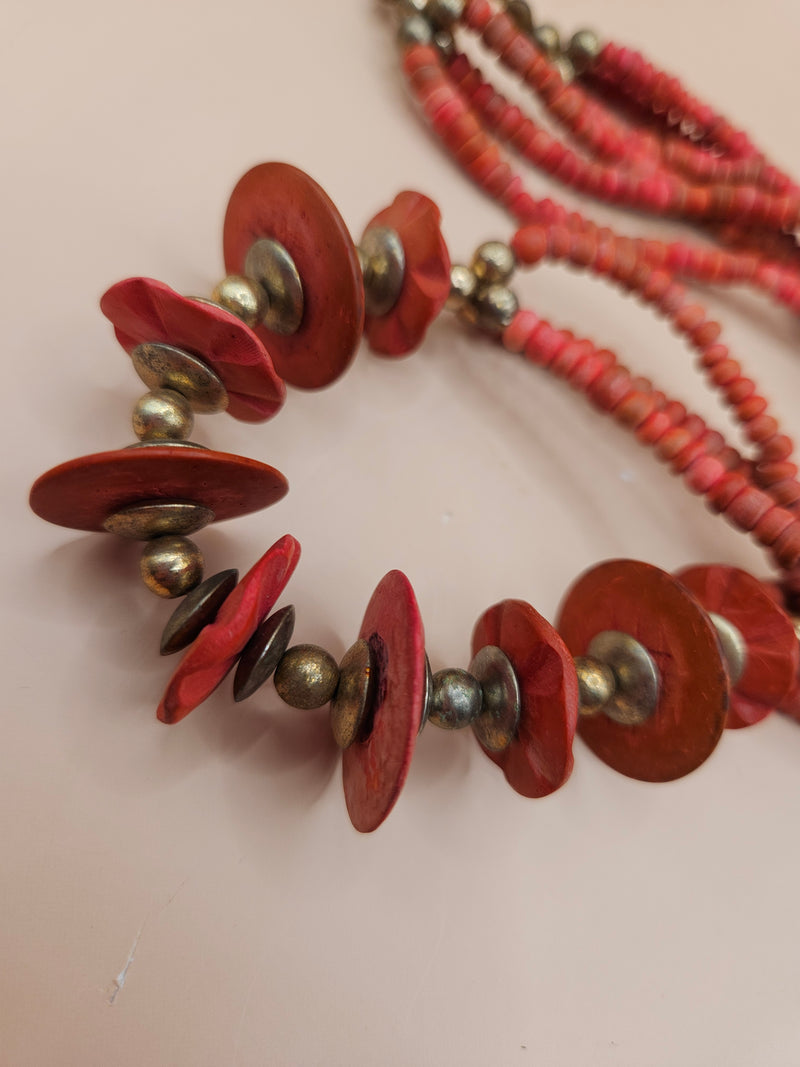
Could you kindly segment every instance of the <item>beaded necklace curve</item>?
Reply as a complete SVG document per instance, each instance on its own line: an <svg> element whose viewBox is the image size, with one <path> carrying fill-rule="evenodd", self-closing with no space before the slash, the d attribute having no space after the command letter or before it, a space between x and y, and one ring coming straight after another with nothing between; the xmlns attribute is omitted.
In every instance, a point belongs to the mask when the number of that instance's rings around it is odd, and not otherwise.
<svg viewBox="0 0 800 1067"><path fill-rule="evenodd" d="M99 304L148 391L133 407L134 445L71 460L44 473L31 488L30 506L47 521L81 530L102 530L143 542L140 574L158 596L182 599L161 634L161 654L184 653L157 709L162 723L179 723L233 671L233 699L249 699L271 676L281 698L296 709L330 706L330 728L342 753L346 810L357 830L372 831L384 821L402 790L418 734L427 722L449 730L469 727L518 794L545 797L565 783L572 769L575 731L610 766L641 781L670 781L693 771L712 753L724 729L749 727L777 708L800 720L800 648L793 615L800 592L800 485L792 444L721 339L721 329L689 295L680 280L751 285L800 311L800 261L794 236L800 204L798 187L730 124L639 55L580 30L563 49L553 28L536 24L523 0L392 0L403 69L420 109L450 154L477 185L507 209L518 227L509 243L486 241L467 264L452 264L435 203L419 192L403 191L371 220L356 246L335 206L314 180L288 163L263 163L242 176L230 197L222 230L226 276L207 299L186 297L151 278L126 278L106 291ZM288 385L313 390L333 382L349 366L363 335L374 353L391 358L412 352L444 309L512 353L554 373L633 433L715 510L765 548L779 576L767 583L725 564L690 567L671 575L647 563L615 559L591 568L568 589L554 627L524 600L507 599L486 609L474 626L470 667L431 673L417 601L407 576L391 570L374 589L354 644L338 664L322 647L292 644L294 608L275 609L298 563L301 545L289 534L272 545L241 580L234 568L204 579L202 555L190 537L208 524L267 507L288 492L284 475L262 462L209 449L191 439L195 412L224 412L253 423L280 411ZM510 284L514 271L547 260L563 260L608 278L667 318L697 353L699 367L730 408L753 451L746 457L695 413L622 365L614 354L521 308ZM532 198L500 142L558 180L610 202L695 223L702 238L692 243L626 239L551 200ZM535 94L570 143L548 132L499 94L454 42L461 31L474 35Z"/></svg>

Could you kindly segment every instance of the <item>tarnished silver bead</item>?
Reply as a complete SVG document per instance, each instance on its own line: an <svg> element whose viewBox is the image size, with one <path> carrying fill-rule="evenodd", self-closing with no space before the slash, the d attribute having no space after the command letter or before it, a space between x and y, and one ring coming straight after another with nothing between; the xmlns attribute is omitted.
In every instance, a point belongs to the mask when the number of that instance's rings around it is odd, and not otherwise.
<svg viewBox="0 0 800 1067"><path fill-rule="evenodd" d="M565 55L558 55L552 59L552 65L559 75L564 84L569 84L574 80L575 74L575 69L570 59Z"/></svg>
<svg viewBox="0 0 800 1067"><path fill-rule="evenodd" d="M395 305L401 292L405 275L405 253L398 233L389 227L372 227L365 232L361 240L358 250L364 280L366 313L371 316L379 316L387 314Z"/></svg>
<svg viewBox="0 0 800 1067"><path fill-rule="evenodd" d="M516 259L511 247L500 241L493 240L485 242L479 246L474 255L471 264L471 270L480 286L507 282L513 274L516 267Z"/></svg>
<svg viewBox="0 0 800 1067"><path fill-rule="evenodd" d="M426 652L425 659L425 667L424 686L419 731L420 733L429 719L433 690L433 674L429 658Z"/></svg>
<svg viewBox="0 0 800 1067"><path fill-rule="evenodd" d="M549 58L553 59L561 54L561 42L559 32L553 25L547 24L535 25L532 36L535 42L543 53Z"/></svg>
<svg viewBox="0 0 800 1067"><path fill-rule="evenodd" d="M274 682L276 690L281 698L292 707L309 710L321 707L331 700L336 690L339 676L338 666L332 656L321 647L309 644L301 644L288 649L281 659L275 672Z"/></svg>
<svg viewBox="0 0 800 1067"><path fill-rule="evenodd" d="M295 608L289 605L272 614L259 626L242 653L234 677L233 690L234 700L239 702L248 698L270 678L287 649L293 633L295 621Z"/></svg>
<svg viewBox="0 0 800 1067"><path fill-rule="evenodd" d="M463 15L465 5L464 0L428 0L425 9L425 14L434 26L443 29L449 29L460 20Z"/></svg>
<svg viewBox="0 0 800 1067"><path fill-rule="evenodd" d="M212 290L211 300L235 315L251 327L259 323L267 309L267 297L260 285L251 279L238 275L228 275Z"/></svg>
<svg viewBox="0 0 800 1067"><path fill-rule="evenodd" d="M198 531L215 520L213 510L193 503L177 501L154 501L135 504L122 509L110 516L104 521L103 526L106 531L128 539L137 540L145 540L168 535L189 535Z"/></svg>
<svg viewBox="0 0 800 1067"><path fill-rule="evenodd" d="M741 680L747 665L747 645L741 631L727 619L717 613L709 613L709 617L715 628L722 650L726 665L731 686L735 686Z"/></svg>
<svg viewBox="0 0 800 1067"><path fill-rule="evenodd" d="M339 666L338 684L330 706L330 719L333 736L339 748L344 749L365 736L368 727L375 682L375 671L370 647L366 640L360 638L345 654Z"/></svg>
<svg viewBox="0 0 800 1067"><path fill-rule="evenodd" d="M438 727L450 730L464 728L471 725L480 713L482 704L482 696L480 684L470 673L457 668L449 668L433 674L433 689L429 715L429 721Z"/></svg>
<svg viewBox="0 0 800 1067"><path fill-rule="evenodd" d="M160 655L169 655L179 651L191 644L205 626L214 620L221 606L236 586L239 572L235 569L227 569L207 579L190 592L181 602L169 619L162 633L160 648Z"/></svg>
<svg viewBox="0 0 800 1067"><path fill-rule="evenodd" d="M521 710L519 684L512 664L504 652L497 646L486 646L478 651L469 666L469 673L475 677L481 686L483 702L480 713L472 724L474 732L483 746L491 751L497 752L505 750L516 736Z"/></svg>
<svg viewBox="0 0 800 1067"><path fill-rule="evenodd" d="M227 392L221 380L212 369L195 356L176 347L161 343L139 344L131 353L131 359L137 373L144 383L152 390L163 388L175 390L188 399L195 412L211 413L226 410L228 402Z"/></svg>
<svg viewBox="0 0 800 1067"><path fill-rule="evenodd" d="M429 21L422 15L411 15L403 20L398 27L397 36L397 42L400 47L405 47L413 45L431 45L433 40L433 30Z"/></svg>
<svg viewBox="0 0 800 1067"><path fill-rule="evenodd" d="M133 430L140 440L184 440L189 437L194 425L194 418L191 406L187 398L175 390L160 388L149 392L140 398L134 406L132 417Z"/></svg>
<svg viewBox="0 0 800 1067"><path fill-rule="evenodd" d="M582 73L590 69L600 55L602 45L597 35L593 30L584 28L577 31L572 37L566 49L566 54L571 61L576 71Z"/></svg>
<svg viewBox="0 0 800 1067"><path fill-rule="evenodd" d="M447 30L439 30L435 32L433 41L434 45L442 56L446 59L453 57L456 51L455 41L452 33Z"/></svg>
<svg viewBox="0 0 800 1067"><path fill-rule="evenodd" d="M506 7L507 12L521 31L529 36L533 34L534 24L533 12L530 5L524 0L507 0Z"/></svg>
<svg viewBox="0 0 800 1067"><path fill-rule="evenodd" d="M480 290L474 300L473 304L478 325L489 332L499 334L510 324L519 308L518 300L513 292L502 284L494 284Z"/></svg>
<svg viewBox="0 0 800 1067"><path fill-rule="evenodd" d="M477 290L477 281L472 271L468 266L461 264L452 264L450 274L450 293L447 299L446 306L450 311L459 311L473 298Z"/></svg>
<svg viewBox="0 0 800 1067"><path fill-rule="evenodd" d="M654 713L657 707L660 681L656 664L647 649L631 635L616 631L604 631L594 636L587 649L585 658L597 661L612 671L614 679L614 689L601 711L615 722L625 725L636 725L647 721Z"/></svg>
<svg viewBox="0 0 800 1067"><path fill-rule="evenodd" d="M574 661L578 680L579 692L579 710L581 715L591 716L600 712L611 698L614 693L616 684L613 672L608 666L594 659L583 657L576 657Z"/></svg>
<svg viewBox="0 0 800 1067"><path fill-rule="evenodd" d="M143 550L140 565L142 579L150 590L157 595L166 598L173 598L184 595L200 583L203 575L203 558L197 545L187 538L179 536L165 536L147 542Z"/></svg>
<svg viewBox="0 0 800 1067"><path fill-rule="evenodd" d="M261 291L263 310L260 320L263 327L283 335L295 334L303 321L304 299L302 283L295 262L285 247L273 238L261 238L250 247L245 260L244 269L246 276L254 282Z"/></svg>

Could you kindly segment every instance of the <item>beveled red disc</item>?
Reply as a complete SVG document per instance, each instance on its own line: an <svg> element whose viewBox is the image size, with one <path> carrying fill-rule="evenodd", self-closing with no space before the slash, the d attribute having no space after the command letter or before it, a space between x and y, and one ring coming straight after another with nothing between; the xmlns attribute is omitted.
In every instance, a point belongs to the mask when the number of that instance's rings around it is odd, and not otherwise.
<svg viewBox="0 0 800 1067"><path fill-rule="evenodd" d="M763 584L745 571L730 566L714 565L699 565L679 570L674 576L691 591L707 612L717 613L735 626L741 634L747 649L746 666L741 678L731 689L731 698L726 727L740 728L752 725L762 719L781 703L795 683L800 663L800 645L789 617Z"/></svg>
<svg viewBox="0 0 800 1067"><path fill-rule="evenodd" d="M167 724L177 723L209 696L233 667L245 646L261 622L270 611L288 582L300 558L300 545L292 536L286 535L277 541L241 580L224 602L213 622L205 626L183 657L168 685L157 711L158 719Z"/></svg>
<svg viewBox="0 0 800 1067"><path fill-rule="evenodd" d="M255 166L240 179L231 195L225 218L223 236L225 268L230 273L244 274L244 262L254 241L270 237L284 246L294 261L303 286L304 308L300 328L292 335L282 335L257 326L256 331L267 345L279 374L290 384L304 388L320 388L338 379L352 360L364 329L364 287L356 249L341 216L326 193L307 174L288 164L272 162Z"/></svg>
<svg viewBox="0 0 800 1067"><path fill-rule="evenodd" d="M490 607L477 621L472 638L473 657L485 645L496 645L507 655L516 673L520 690L521 712L517 735L508 748L501 752L493 752L481 746L488 756L503 769L508 783L521 795L533 798L543 797L555 791L568 779L573 767L572 747L578 715L578 683L572 657L555 629L525 601L509 599Z"/></svg>
<svg viewBox="0 0 800 1067"><path fill-rule="evenodd" d="M177 500L199 504L212 509L216 521L240 516L265 508L283 497L288 490L288 483L282 474L273 467L245 457L198 448L165 445L109 451L73 459L47 471L38 478L30 491L30 506L37 515L52 523L80 530L101 531L106 518L123 508L139 502Z"/></svg>
<svg viewBox="0 0 800 1067"><path fill-rule="evenodd" d="M397 570L388 573L377 586L368 605L358 637L368 641L376 665L377 677L370 733L364 741L357 741L343 752L343 783L347 809L354 827L361 832L371 832L381 824L394 806L405 782L421 722L426 670L423 627L414 592L406 576Z"/></svg>
<svg viewBox="0 0 800 1067"><path fill-rule="evenodd" d="M444 306L450 291L450 257L440 229L441 216L437 205L422 194L411 191L402 191L392 204L374 217L365 228L384 227L397 231L405 253L405 269L402 289L395 305L386 315L365 317L365 334L373 351L382 355L396 356L408 354L421 343L428 328Z"/></svg>
<svg viewBox="0 0 800 1067"><path fill-rule="evenodd" d="M117 339L129 355L138 344L152 342L167 343L190 352L212 367L224 383L228 393L228 413L243 421L262 421L271 417L281 408L285 398L285 385L275 371L269 354L256 334L233 314L215 305L182 296L160 281L142 277L126 279L112 286L101 298L100 308L114 326Z"/></svg>
<svg viewBox="0 0 800 1067"><path fill-rule="evenodd" d="M724 727L728 700L727 676L714 627L692 594L672 576L651 565L629 560L611 560L588 571L571 587L562 605L557 627L573 656L584 656L593 637L604 631L619 631L635 638L653 657L660 677L657 708L651 718L639 725L622 725L601 714L581 717L577 728L582 738L603 761L627 776L646 781L669 781L688 774L708 758L718 742Z"/></svg>

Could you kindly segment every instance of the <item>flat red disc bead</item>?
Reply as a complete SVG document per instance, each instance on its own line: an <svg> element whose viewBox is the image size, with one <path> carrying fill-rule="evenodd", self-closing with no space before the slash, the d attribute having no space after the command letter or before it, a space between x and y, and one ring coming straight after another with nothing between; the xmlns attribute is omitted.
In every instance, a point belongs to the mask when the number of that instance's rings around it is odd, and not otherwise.
<svg viewBox="0 0 800 1067"><path fill-rule="evenodd" d="M688 588L706 610L720 615L739 630L747 649L746 666L741 678L731 689L731 698L726 727L731 728L746 727L758 722L783 701L795 683L800 663L800 645L789 617L763 584L743 570L728 566L691 566L677 572L675 577Z"/></svg>
<svg viewBox="0 0 800 1067"><path fill-rule="evenodd" d="M241 580L224 602L213 622L205 626L183 657L168 685L157 712L158 719L167 724L177 723L209 696L233 667L245 646L261 622L271 610L292 575L300 556L300 545L292 536L286 535L277 541Z"/></svg>
<svg viewBox="0 0 800 1067"><path fill-rule="evenodd" d="M599 758L626 776L646 781L667 781L682 777L698 767L713 751L724 729L728 700L727 676L713 623L691 593L673 577L650 564L627 560L614 560L599 565L580 577L564 599L557 627L573 656L584 656L593 637L604 631L620 631L638 640L654 659L660 679L657 708L651 718L638 725L620 725L602 714L581 716L577 731Z"/></svg>
<svg viewBox="0 0 800 1067"><path fill-rule="evenodd" d="M30 492L30 505L35 513L49 522L79 530L101 531L106 518L129 505L146 501L181 501L199 504L212 509L217 521L240 516L265 508L283 497L288 490L288 482L277 469L245 457L198 448L165 445L115 450L73 459L47 471L37 479Z"/></svg>
<svg viewBox="0 0 800 1067"><path fill-rule="evenodd" d="M413 590L406 576L397 570L388 573L378 585L368 605L358 637L368 641L374 658L377 674L371 729L366 739L353 744L343 752L343 783L347 809L354 827L361 832L372 832L383 822L393 807L405 782L421 722L426 672L423 626Z"/></svg>
<svg viewBox="0 0 800 1067"><path fill-rule="evenodd" d="M285 385L275 371L270 355L254 332L233 314L215 305L180 295L163 282L147 278L128 278L114 285L101 297L100 308L114 326L117 339L129 354L139 344L151 342L167 343L190 352L212 367L222 380L228 392L228 413L243 421L262 421L271 417L279 410L285 400Z"/></svg>
<svg viewBox="0 0 800 1067"><path fill-rule="evenodd" d="M472 637L472 656L485 646L495 645L505 652L514 667L520 689L521 713L516 737L508 748L501 752L483 751L504 770L508 783L521 795L533 798L543 797L555 791L568 779L573 767L572 747L578 715L578 683L572 657L556 630L525 601L510 599L494 605L478 619Z"/></svg>
<svg viewBox="0 0 800 1067"><path fill-rule="evenodd" d="M302 323L296 333L284 336L257 326L256 331L268 346L279 374L290 384L305 388L320 388L336 380L351 362L363 332L364 312L364 286L355 246L341 216L327 194L307 174L285 163L270 162L254 167L239 180L231 196L225 218L223 236L225 266L228 273L244 273L244 262L254 241L270 237L284 246L294 261L302 283L304 302Z"/></svg>
<svg viewBox="0 0 800 1067"><path fill-rule="evenodd" d="M408 354L421 343L429 326L443 308L450 291L450 257L440 229L441 216L437 205L424 195L410 190L398 194L393 203L374 217L365 228L384 227L397 231L405 254L405 270L401 292L395 306L386 314L379 316L366 316L365 333L370 346L378 354L396 356Z"/></svg>

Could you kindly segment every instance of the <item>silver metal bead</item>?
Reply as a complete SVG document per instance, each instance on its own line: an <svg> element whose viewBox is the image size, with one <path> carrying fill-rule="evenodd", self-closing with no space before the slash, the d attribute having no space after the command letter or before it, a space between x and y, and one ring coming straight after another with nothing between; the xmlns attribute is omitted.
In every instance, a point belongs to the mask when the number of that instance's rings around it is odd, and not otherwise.
<svg viewBox="0 0 800 1067"><path fill-rule="evenodd" d="M477 324L482 328L492 333L499 334L510 324L519 308L519 304L514 292L501 284L494 284L480 290L474 300L474 306Z"/></svg>
<svg viewBox="0 0 800 1067"><path fill-rule="evenodd" d="M461 264L453 264L450 273L450 292L446 304L447 310L458 311L471 301L477 290L477 281L472 271L468 266Z"/></svg>
<svg viewBox="0 0 800 1067"><path fill-rule="evenodd" d="M299 328L303 319L304 301L302 283L295 263L286 248L274 239L264 238L255 242L248 251L243 268L247 277L257 283L261 290L265 309L261 318L263 327L283 335L293 335Z"/></svg>
<svg viewBox="0 0 800 1067"><path fill-rule="evenodd" d="M592 29L580 29L572 37L566 49L566 54L573 64L576 72L582 73L590 69L599 56L602 48L598 35Z"/></svg>
<svg viewBox="0 0 800 1067"><path fill-rule="evenodd" d="M735 686L740 680L743 675L747 665L747 645L741 632L735 625L722 616L715 613L709 613L709 617L715 628L727 667L728 675L731 686Z"/></svg>
<svg viewBox="0 0 800 1067"><path fill-rule="evenodd" d="M471 270L480 286L507 282L512 276L516 267L516 259L511 247L500 241L493 240L481 244L476 251L471 262Z"/></svg>
<svg viewBox="0 0 800 1067"><path fill-rule="evenodd" d="M104 521L103 526L106 531L131 540L147 540L168 535L187 535L195 533L215 520L213 510L193 503L176 501L149 501L128 506L110 516Z"/></svg>
<svg viewBox="0 0 800 1067"><path fill-rule="evenodd" d="M124 447L128 449L161 448L177 449L190 449L208 451L208 447L202 444L191 441L169 440L154 439L150 440L138 441Z"/></svg>
<svg viewBox="0 0 800 1067"><path fill-rule="evenodd" d="M507 12L521 31L529 36L533 35L534 25L533 13L530 5L524 0L507 0L506 7Z"/></svg>
<svg viewBox="0 0 800 1067"><path fill-rule="evenodd" d="M344 750L359 739L364 739L368 732L370 715L376 678L372 654L368 642L360 638L345 654L339 666L339 681L329 709L332 733L339 748Z"/></svg>
<svg viewBox="0 0 800 1067"><path fill-rule="evenodd" d="M428 0L425 9L425 14L434 26L441 29L449 29L462 18L465 6L464 0Z"/></svg>
<svg viewBox="0 0 800 1067"><path fill-rule="evenodd" d="M179 536L166 536L147 542L144 548L140 563L141 576L148 588L157 595L166 598L174 598L186 594L201 582L203 574L203 558L197 545L187 538Z"/></svg>
<svg viewBox="0 0 800 1067"><path fill-rule="evenodd" d="M212 291L211 300L240 318L247 325L252 327L260 322L267 309L267 298L261 286L249 278L238 275L227 275Z"/></svg>
<svg viewBox="0 0 800 1067"><path fill-rule="evenodd" d="M234 701L239 702L248 698L272 676L288 647L295 626L295 608L289 605L272 614L259 626L242 653L234 676L233 689Z"/></svg>
<svg viewBox="0 0 800 1067"><path fill-rule="evenodd" d="M405 253L400 237L395 230L385 227L372 227L363 234L358 251L361 263L365 289L365 303L366 313L371 316L379 316L387 314L395 305L400 295L405 275Z"/></svg>
<svg viewBox="0 0 800 1067"><path fill-rule="evenodd" d="M413 45L431 45L433 40L433 30L429 21L422 15L411 15L403 20L400 24L397 33L397 42L400 47L405 47Z"/></svg>
<svg viewBox="0 0 800 1067"><path fill-rule="evenodd" d="M574 661L578 680L579 692L579 711L581 715L590 716L600 713L614 694L616 683L612 669L596 660L583 657L576 657Z"/></svg>
<svg viewBox="0 0 800 1067"><path fill-rule="evenodd" d="M325 650L312 644L301 644L288 649L280 661L275 672L274 681L276 690L281 698L292 707L309 710L321 707L331 700L336 690L339 676L339 671L335 659Z"/></svg>
<svg viewBox="0 0 800 1067"><path fill-rule="evenodd" d="M180 393L187 398L195 412L211 413L226 410L228 403L227 392L221 380L212 369L195 356L171 345L159 343L145 343L137 346L130 355L137 374L150 389L168 388Z"/></svg>
<svg viewBox="0 0 800 1067"><path fill-rule="evenodd" d="M559 32L553 25L547 24L541 24L534 27L533 34L533 39L540 49L548 58L552 59L561 54L561 42Z"/></svg>
<svg viewBox="0 0 800 1067"><path fill-rule="evenodd" d="M429 658L426 652L425 659L425 670L424 685L419 732L421 733L429 718L433 691L433 674Z"/></svg>
<svg viewBox="0 0 800 1067"><path fill-rule="evenodd" d="M429 717L429 721L440 728L451 730L464 728L471 725L480 713L482 704L482 696L480 684L472 675L462 669L449 668L433 674L433 689Z"/></svg>
<svg viewBox="0 0 800 1067"><path fill-rule="evenodd" d="M158 441L184 440L189 437L194 425L194 418L190 403L181 393L171 389L155 389L140 398L134 406L132 417L133 430L140 440Z"/></svg>
<svg viewBox="0 0 800 1067"><path fill-rule="evenodd" d="M614 692L602 708L603 713L616 722L625 725L635 725L647 721L656 711L660 686L658 671L654 661L645 647L629 634L616 631L604 631L593 638L587 649L586 658L597 661L612 670L615 683Z"/></svg>
<svg viewBox="0 0 800 1067"><path fill-rule="evenodd" d="M434 35L433 43L443 58L448 59L455 55L456 49L455 41L452 33L447 30L438 30Z"/></svg>
<svg viewBox="0 0 800 1067"><path fill-rule="evenodd" d="M169 619L162 633L160 649L161 656L173 654L185 648L194 641L204 627L213 621L222 605L237 584L239 572L235 569L227 569L207 579L189 593L181 602Z"/></svg>
<svg viewBox="0 0 800 1067"><path fill-rule="evenodd" d="M482 710L471 726L482 746L494 752L504 751L511 743L517 732L521 710L521 703L519 685L513 666L504 652L498 646L486 646L480 649L470 664L469 671L480 683L482 692Z"/></svg>
<svg viewBox="0 0 800 1067"><path fill-rule="evenodd" d="M570 59L565 55L559 55L552 59L552 66L557 71L561 78L562 82L566 85L570 84L575 79L575 69Z"/></svg>

